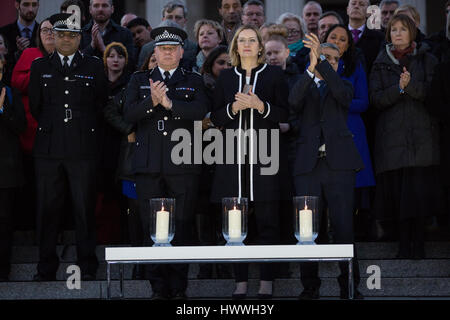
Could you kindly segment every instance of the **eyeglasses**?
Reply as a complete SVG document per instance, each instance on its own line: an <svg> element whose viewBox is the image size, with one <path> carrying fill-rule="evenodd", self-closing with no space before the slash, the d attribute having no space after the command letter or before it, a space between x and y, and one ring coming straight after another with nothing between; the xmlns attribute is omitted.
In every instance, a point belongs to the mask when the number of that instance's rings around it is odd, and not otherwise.
<svg viewBox="0 0 450 320"><path fill-rule="evenodd" d="M296 36L300 34L300 30L292 29L288 29L288 35Z"/></svg>
<svg viewBox="0 0 450 320"><path fill-rule="evenodd" d="M41 31L41 33L49 35L54 33L53 29L49 28L42 28Z"/></svg>
<svg viewBox="0 0 450 320"><path fill-rule="evenodd" d="M65 37L72 38L70 39L75 39L78 35L78 33L72 32L57 32L57 37L61 39Z"/></svg>
<svg viewBox="0 0 450 320"><path fill-rule="evenodd" d="M261 13L253 13L250 12L245 14L247 17L257 16L255 17L261 17L264 15Z"/></svg>

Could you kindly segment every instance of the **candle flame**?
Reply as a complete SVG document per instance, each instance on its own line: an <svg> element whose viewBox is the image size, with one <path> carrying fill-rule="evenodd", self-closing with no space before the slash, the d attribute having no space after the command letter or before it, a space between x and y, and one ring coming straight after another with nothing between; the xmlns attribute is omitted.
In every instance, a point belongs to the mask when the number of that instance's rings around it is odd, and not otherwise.
<svg viewBox="0 0 450 320"><path fill-rule="evenodd" d="M236 206L234 206L234 210L236 210Z"/></svg>
<svg viewBox="0 0 450 320"><path fill-rule="evenodd" d="M163 205L161 211L165 211L164 208L164 207Z"/></svg>
<svg viewBox="0 0 450 320"><path fill-rule="evenodd" d="M306 204L305 205L305 209L303 210L308 210L308 208Z"/></svg>

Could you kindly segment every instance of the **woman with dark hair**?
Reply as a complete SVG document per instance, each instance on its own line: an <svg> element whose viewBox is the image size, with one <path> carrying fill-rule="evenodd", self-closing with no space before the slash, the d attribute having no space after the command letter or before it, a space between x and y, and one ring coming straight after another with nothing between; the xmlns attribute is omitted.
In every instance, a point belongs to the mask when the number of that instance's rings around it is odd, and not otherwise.
<svg viewBox="0 0 450 320"><path fill-rule="evenodd" d="M219 76L220 72L224 69L230 68L231 66L230 58L228 54L228 48L221 45L212 50L204 62L201 72L203 76L205 87L207 88L206 93L212 102L214 98L214 92L216 81Z"/></svg>
<svg viewBox="0 0 450 320"><path fill-rule="evenodd" d="M10 61L12 60L6 58L5 65L4 63L3 70L3 83L10 86L12 74L12 68L8 67L14 65L14 61ZM0 33L0 54L4 55L4 57L8 57L9 44L7 39L4 35Z"/></svg>
<svg viewBox="0 0 450 320"><path fill-rule="evenodd" d="M14 223L13 212L15 201L18 196L18 192L17 188L23 185L24 181L21 150L20 146L19 135L26 127L26 119L20 94L16 89L12 89L4 84L2 80L3 76L3 69L5 62L5 56L0 53L0 155L0 254L0 282L8 281L10 270L10 265Z"/></svg>
<svg viewBox="0 0 450 320"><path fill-rule="evenodd" d="M122 238L134 246L140 246L142 242L142 231L138 207L134 176L131 171L131 163L136 139L134 126L124 121L123 116L123 107L125 100L125 92L126 86L130 77L126 70L127 58L127 53L126 49L123 45L113 42L105 49L104 60L106 70L110 83L110 98L104 110L104 116L109 128L115 138L115 143L114 147L119 149L114 151L115 172L109 171L109 173L114 180L109 182L116 185L119 180L123 202L121 201L120 206L121 214ZM132 279L141 279L143 273L139 264L133 268ZM147 60L147 71L150 66ZM124 232L127 225L128 227L128 232ZM107 152L104 156L111 157ZM127 233L128 237L123 235ZM115 77L117 80L113 81Z"/></svg>
<svg viewBox="0 0 450 320"><path fill-rule="evenodd" d="M217 81L214 96L214 102L211 120L215 125L225 130L237 130L240 135L239 140L224 134L224 145L228 147L222 152L227 160L229 146L233 146L233 157L241 153L237 150L243 150L244 157L239 156L230 164L217 164L213 184L211 198L213 202L220 203L224 197L232 197L247 198L256 226L256 231L249 222L249 235L258 231L254 239L259 245L279 243L280 236L278 211L278 203L280 196L280 184L278 170L267 172L252 146L256 140L260 146L264 144L272 155L274 144L279 145L278 136L271 136L270 141L258 140L254 139L263 139L263 133L271 132L279 130L279 122L287 122L288 112L288 87L282 70L278 67L266 65L265 49L259 31L255 26L246 25L239 28L233 38L230 48L230 57L233 68L222 71ZM265 263L260 265L260 284L258 294L258 298L272 298L272 283L274 276L273 264ZM233 294L233 298L245 298L247 293L248 279L248 264L235 264L236 289ZM246 129L250 129L250 142L246 143L247 138L241 136Z"/></svg>
<svg viewBox="0 0 450 320"><path fill-rule="evenodd" d="M122 131L110 123L106 116L106 122L102 122L102 127L101 150L99 150L100 160L99 172L100 174L99 184L98 206L96 211L98 243L117 243L125 240L126 236L126 213L121 214L122 201L120 187L115 177L117 171L122 137ZM117 95L121 94L128 83L131 74L127 71L128 57L128 53L126 48L122 43L116 42L111 42L105 49L103 56L103 60L105 68L105 72L108 79L108 101L111 101Z"/></svg>
<svg viewBox="0 0 450 320"><path fill-rule="evenodd" d="M439 137L439 124L437 119L432 116L426 106L425 100L429 90L437 60L428 51L428 45L423 42L419 44L415 42L417 29L413 20L407 15L400 14L392 17L387 27L386 38L388 43L375 60L370 77L370 98L372 105L378 110L374 154L377 183L374 207L379 219L397 221L399 240L398 258L425 258L424 238L426 216L435 213L435 207L438 202L438 180L437 170L440 160Z"/></svg>
<svg viewBox="0 0 450 320"><path fill-rule="evenodd" d="M338 73L342 78L351 82L354 89L354 95L349 110L347 124L349 129L353 134L353 139L362 159L364 163L364 169L360 170L356 175L355 190L355 201L356 217L362 219L362 221L368 221L369 215L369 210L371 206L370 199L370 187L375 186L375 180L372 167L371 158L366 136L366 129L361 114L368 110L369 103L367 79L364 67L361 59L357 56L352 35L346 26L342 24L338 24L331 27L324 36L325 42L332 43L339 47L340 59L338 69ZM359 230L361 234L367 234L367 230ZM368 227L363 225L361 228Z"/></svg>
<svg viewBox="0 0 450 320"><path fill-rule="evenodd" d="M157 62L154 51L154 48L152 48L149 52L148 56L147 57L141 67L140 66L140 71L144 71L153 69L154 68L157 66Z"/></svg>
<svg viewBox="0 0 450 320"><path fill-rule="evenodd" d="M27 216L21 220L22 227L33 228L35 224L35 210L36 200L34 164L31 153L35 138L37 126L37 123L31 114L29 106L28 88L29 84L31 66L33 61L39 58L52 54L55 48L55 40L53 31L53 27L48 18L40 23L37 30L36 40L38 47L28 48L23 51L12 72L11 86L19 90L21 94L27 120L27 129L20 135L20 140L23 152L24 160L25 179L26 183L22 189L23 197L29 200L19 202L20 210L17 211Z"/></svg>

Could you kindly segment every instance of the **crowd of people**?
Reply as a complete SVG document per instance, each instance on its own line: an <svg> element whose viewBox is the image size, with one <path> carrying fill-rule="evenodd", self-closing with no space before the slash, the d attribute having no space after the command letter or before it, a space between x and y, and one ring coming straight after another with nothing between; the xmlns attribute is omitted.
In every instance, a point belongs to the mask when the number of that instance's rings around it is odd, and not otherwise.
<svg viewBox="0 0 450 320"><path fill-rule="evenodd" d="M420 30L420 14L414 6L401 4L399 0L384 0L380 2L381 29L372 29L367 25L369 0L348 0L346 17L324 9L313 0L304 4L302 16L284 12L275 22L266 21L264 4L258 0L219 0L218 9L222 22L206 19L196 20L191 41L186 33L187 7L180 1L170 1L163 7L161 23L153 27L138 13L125 13L119 24L110 19L114 11L113 0L89 0L90 21L82 0L65 0L60 12L40 22L35 21L40 0L16 0L18 20L0 28L0 281L8 281L14 227L19 223L35 230L40 259L34 281L54 281L59 264L55 246L68 218L76 232L77 258L84 280L95 280L98 264L95 252L96 244L126 244L134 246L152 246L149 198L176 198L174 245L223 245L221 202L224 197L246 197L250 203L248 244L295 244L292 197L306 195L320 197L320 230L317 242L351 244L356 240L393 240L399 243L398 259L425 259L425 228L431 221L440 226L449 225L450 189L450 155L448 144L450 125L448 78L450 65L450 1L445 5L446 26L440 33L427 36ZM203 133L213 129L223 134L223 150L215 150L227 156L231 145L238 162L199 163L193 160L201 151L194 145L181 156L188 161L176 165L171 155L178 142L171 138L176 129L184 129L194 137L195 123L201 121ZM188 264L135 266L132 278L150 280L154 299L186 299ZM201 264L198 278L236 278L234 300L247 297L248 265ZM261 263L259 299L271 298L274 278L290 276L289 264ZM301 263L301 279L304 289L299 299L318 299L320 284L317 263ZM254 153L252 138L266 143L267 150L279 145L279 169L273 174L260 174L266 165ZM341 299L348 296L347 268L343 263L338 279ZM68 23L70 5L78 5L81 13L80 25ZM225 130L254 130L255 135L248 138L225 135ZM354 259L355 297L360 299L358 260ZM262 140L262 132L280 132L273 140Z"/></svg>

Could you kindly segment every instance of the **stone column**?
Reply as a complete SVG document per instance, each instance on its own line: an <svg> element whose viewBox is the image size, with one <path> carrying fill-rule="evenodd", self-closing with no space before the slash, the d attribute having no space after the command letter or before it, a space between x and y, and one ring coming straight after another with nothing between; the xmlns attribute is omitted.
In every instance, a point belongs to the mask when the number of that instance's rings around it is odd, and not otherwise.
<svg viewBox="0 0 450 320"><path fill-rule="evenodd" d="M162 12L164 5L169 1L165 0L146 0L146 3L145 16L147 20L153 28L160 24L161 22L162 16Z"/></svg>
<svg viewBox="0 0 450 320"><path fill-rule="evenodd" d="M282 13L289 12L297 15L301 17L302 13L303 7L306 1L304 0L266 0L265 2L266 22L273 22L275 23L278 18Z"/></svg>

